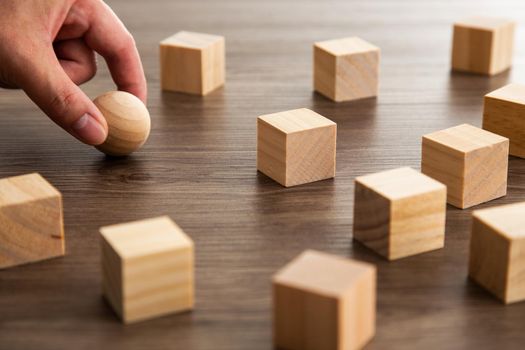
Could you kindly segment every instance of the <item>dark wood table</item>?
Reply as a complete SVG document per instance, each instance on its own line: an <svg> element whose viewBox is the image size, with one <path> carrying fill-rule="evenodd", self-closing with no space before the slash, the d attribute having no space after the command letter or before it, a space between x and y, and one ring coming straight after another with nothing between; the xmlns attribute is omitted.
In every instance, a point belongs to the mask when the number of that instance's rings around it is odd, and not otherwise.
<svg viewBox="0 0 525 350"><path fill-rule="evenodd" d="M0 91L0 177L39 171L64 194L67 255L62 258L0 271L0 349L271 349L271 315L270 278L277 270L306 248L311 248L374 263L378 268L377 334L366 349L408 349L523 348L525 341L525 303L505 306L467 279L468 240L472 210L447 209L446 248L390 263L352 241L353 180L356 176L401 166L419 168L421 135L462 123L481 124L482 95L511 81L525 81L524 46L517 46L514 69L493 78L449 73L449 61L452 21L467 14L488 13L523 19L525 5L521 0L477 3L470 1L349 1L141 0L108 0L136 37L149 82L149 104L153 125L150 140L141 151L126 159L107 159L95 150L77 142L47 119L20 91ZM124 327L102 299L98 228L105 225L162 215L170 215L196 242L196 307L194 312L169 316ZM256 116L301 107L311 108L338 123L337 178L287 189L256 172ZM312 42L356 34L382 48L380 98L336 105L312 92ZM226 35L227 41L227 85L205 98L159 91L158 41L182 29ZM525 200L525 160L510 158L508 196L475 208ZM97 77L84 88L92 98L114 87L103 64ZM520 30L515 44L523 43Z"/></svg>

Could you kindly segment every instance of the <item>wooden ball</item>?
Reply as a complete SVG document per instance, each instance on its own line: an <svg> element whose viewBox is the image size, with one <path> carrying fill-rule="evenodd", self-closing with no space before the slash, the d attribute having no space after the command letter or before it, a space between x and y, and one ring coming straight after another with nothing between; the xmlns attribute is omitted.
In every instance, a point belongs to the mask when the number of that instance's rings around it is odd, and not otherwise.
<svg viewBox="0 0 525 350"><path fill-rule="evenodd" d="M149 135L151 122L149 113L143 102L135 96L129 93L121 91L110 91L96 98L93 102L99 109L107 121L108 127L108 136L106 140L103 144L96 146L96 148L107 155L116 156L123 156L128 155L137 150L145 143Z"/></svg>

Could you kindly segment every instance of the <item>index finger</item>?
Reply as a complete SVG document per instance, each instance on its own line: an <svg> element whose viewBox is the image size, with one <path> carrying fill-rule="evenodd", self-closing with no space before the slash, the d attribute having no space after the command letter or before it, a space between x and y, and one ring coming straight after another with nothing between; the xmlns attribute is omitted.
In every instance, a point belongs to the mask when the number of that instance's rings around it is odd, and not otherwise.
<svg viewBox="0 0 525 350"><path fill-rule="evenodd" d="M125 91L133 94L139 98L145 103L147 98L147 87L144 72L138 51L133 37L120 20L108 5L101 1L93 1L89 20L90 26L84 36L86 44L101 55L106 61L112 77L119 90Z"/></svg>

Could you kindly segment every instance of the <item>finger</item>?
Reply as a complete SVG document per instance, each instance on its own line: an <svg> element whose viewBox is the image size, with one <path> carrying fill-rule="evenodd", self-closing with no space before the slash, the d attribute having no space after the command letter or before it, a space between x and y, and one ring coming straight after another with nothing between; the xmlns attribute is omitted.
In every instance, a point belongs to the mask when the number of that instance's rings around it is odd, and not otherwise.
<svg viewBox="0 0 525 350"><path fill-rule="evenodd" d="M58 58L61 65L65 72L75 84L79 85L88 81L93 78L97 70L95 53L86 45L82 39L74 39L70 40L67 40L56 42L54 44L55 53Z"/></svg>
<svg viewBox="0 0 525 350"><path fill-rule="evenodd" d="M89 19L87 15L90 12L85 8L87 7L85 2L77 2L70 9L68 13L54 39L56 41L81 38L89 28Z"/></svg>
<svg viewBox="0 0 525 350"><path fill-rule="evenodd" d="M97 145L103 143L107 136L107 124L101 113L93 103L67 75L55 55L50 45L48 49L39 49L33 50L39 55L37 60L32 56L23 55L19 60L21 69L18 73L20 86L33 101L56 123L81 141L91 145Z"/></svg>
<svg viewBox="0 0 525 350"><path fill-rule="evenodd" d="M133 38L122 23L114 13L111 8L101 1L94 1L89 3L94 7L89 11L90 17L90 25L85 35L85 40L87 45L103 56L107 63L113 79L119 89L133 94L146 103L147 91L146 81L140 57Z"/></svg>

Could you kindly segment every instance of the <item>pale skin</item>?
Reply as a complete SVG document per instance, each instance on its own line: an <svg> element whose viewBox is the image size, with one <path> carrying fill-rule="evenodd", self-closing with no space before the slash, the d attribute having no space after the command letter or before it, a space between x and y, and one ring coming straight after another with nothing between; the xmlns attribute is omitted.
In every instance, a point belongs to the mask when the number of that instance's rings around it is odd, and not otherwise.
<svg viewBox="0 0 525 350"><path fill-rule="evenodd" d="M106 140L108 129L107 122L92 101L78 86L94 77L97 68L95 52L101 55L105 60L118 89L132 93L146 103L147 93L146 80L134 39L112 10L101 0L0 0L0 87L21 89L58 125L84 143L97 146Z"/></svg>

